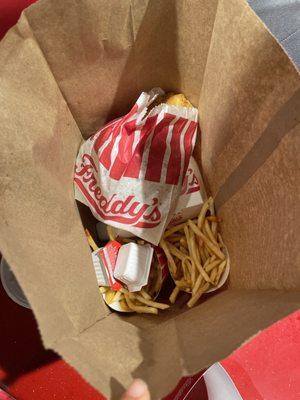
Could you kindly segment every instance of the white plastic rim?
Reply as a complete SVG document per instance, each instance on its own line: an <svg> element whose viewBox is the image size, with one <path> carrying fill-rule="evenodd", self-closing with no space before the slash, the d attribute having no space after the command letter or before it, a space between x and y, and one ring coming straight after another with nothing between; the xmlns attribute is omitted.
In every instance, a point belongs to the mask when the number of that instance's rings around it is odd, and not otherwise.
<svg viewBox="0 0 300 400"><path fill-rule="evenodd" d="M220 363L215 363L204 373L203 377L205 381L208 397L209 400L243 400L240 394L231 378L223 367Z"/></svg>
<svg viewBox="0 0 300 400"><path fill-rule="evenodd" d="M2 256L0 267L0 271L1 281L4 288L7 294L13 301L21 306L29 309L31 308L25 296L14 275L5 259Z"/></svg>

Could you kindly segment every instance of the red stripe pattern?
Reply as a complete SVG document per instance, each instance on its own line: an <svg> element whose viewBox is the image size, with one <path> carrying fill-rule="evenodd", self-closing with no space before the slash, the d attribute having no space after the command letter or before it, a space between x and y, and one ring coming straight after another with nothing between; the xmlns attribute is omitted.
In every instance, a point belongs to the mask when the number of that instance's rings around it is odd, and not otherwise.
<svg viewBox="0 0 300 400"><path fill-rule="evenodd" d="M128 114L109 123L101 129L81 146L76 162L74 181L81 200L89 207L97 219L110 222L115 227L130 226L138 229L151 228L163 229L166 220L170 209L178 199L195 142L197 127L197 111L193 109L178 109L164 105L157 106L147 114L147 108L154 98L144 92Z"/></svg>
<svg viewBox="0 0 300 400"><path fill-rule="evenodd" d="M176 116L168 113L165 113L158 123L158 115L151 116L147 118L139 125L137 124L138 108L137 103L127 115L114 121L103 128L92 137L93 149L97 155L99 162L109 173L110 178L120 180L123 176L127 177L136 178L140 176L143 162L145 162L145 175L144 179L153 182L160 182L174 185L178 184L180 177L184 177L187 166L190 158L193 145L192 145L197 128L197 123L181 117L174 123ZM189 125L185 133L184 142L184 154L180 148L180 140L183 128ZM165 160L168 139L170 143L170 155L168 160ZM165 180L162 182L162 168L166 168ZM149 153L148 160L143 161L145 152L147 149ZM150 149L146 146L147 140L151 134ZM182 171L181 162L184 158L184 167ZM137 136L139 137L138 142L134 142Z"/></svg>
<svg viewBox="0 0 300 400"><path fill-rule="evenodd" d="M166 115L155 127L153 137L150 146L147 168L145 176L145 180L160 182L161 177L161 173L163 166L164 157L166 149L166 142L169 130L170 123L176 118L172 115Z"/></svg>
<svg viewBox="0 0 300 400"><path fill-rule="evenodd" d="M183 180L185 176L193 149L195 142L195 134L197 130L197 122L193 121L191 121L187 130L185 134L184 141L184 156L185 156L183 172L182 179Z"/></svg>
<svg viewBox="0 0 300 400"><path fill-rule="evenodd" d="M155 127L157 119L157 116L154 116L147 119L144 124L140 131L140 139L136 147L132 157L126 168L124 175L125 177L138 178L141 170L143 156L145 149L146 142L149 136L153 131Z"/></svg>

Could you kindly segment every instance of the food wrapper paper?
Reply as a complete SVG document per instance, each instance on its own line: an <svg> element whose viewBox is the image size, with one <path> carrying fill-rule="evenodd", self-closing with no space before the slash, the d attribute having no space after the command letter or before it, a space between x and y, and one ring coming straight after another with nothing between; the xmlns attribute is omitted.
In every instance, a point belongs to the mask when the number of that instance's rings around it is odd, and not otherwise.
<svg viewBox="0 0 300 400"><path fill-rule="evenodd" d="M161 89L154 89L148 93L143 92L133 107L124 117L118 118L104 126L94 135L82 144L77 157L74 178L76 199L82 202L90 208L94 216L99 220L113 226L130 232L154 244L158 244L168 221L168 215L174 212L175 207L182 189L182 184L188 167L195 143L198 120L198 111L194 108L187 108L164 104L160 104L148 112L148 108L158 95L163 93Z"/></svg>

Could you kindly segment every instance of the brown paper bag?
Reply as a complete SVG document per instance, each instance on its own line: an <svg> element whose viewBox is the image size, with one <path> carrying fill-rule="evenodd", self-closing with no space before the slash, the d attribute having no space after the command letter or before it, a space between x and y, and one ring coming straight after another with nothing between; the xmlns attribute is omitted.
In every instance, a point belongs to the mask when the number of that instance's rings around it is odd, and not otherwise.
<svg viewBox="0 0 300 400"><path fill-rule="evenodd" d="M56 350L93 385L109 397L116 398L133 377L142 377L148 382L154 399L166 394L176 383L180 376L195 372L226 356L250 336L298 307L300 280L297 262L299 229L299 147L300 79L296 69L279 45L243 0L172 0L76 1L42 0L26 10L18 23L0 43L0 117L1 135L0 180L1 250L12 267L35 313L45 347ZM206 299L191 311L180 305L158 317L132 315L128 318L109 312L100 297L88 247L74 199L72 182L74 162L82 137L87 138L106 121L125 113L139 93L155 86L183 93L199 107L202 135L195 154L202 167L208 188L215 197L218 210L223 220L223 234L231 256L231 277L228 289Z"/></svg>

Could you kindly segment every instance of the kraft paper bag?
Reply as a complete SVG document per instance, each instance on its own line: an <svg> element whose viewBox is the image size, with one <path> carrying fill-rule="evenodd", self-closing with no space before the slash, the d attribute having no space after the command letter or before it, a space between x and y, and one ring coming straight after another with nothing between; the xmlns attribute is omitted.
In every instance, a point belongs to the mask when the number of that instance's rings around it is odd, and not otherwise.
<svg viewBox="0 0 300 400"><path fill-rule="evenodd" d="M299 147L300 79L297 70L275 39L243 0L123 0L82 0L76 1L42 0L24 11L17 25L9 31L0 44L0 118L1 140L0 173L0 249L15 273L33 309L45 347L56 351L82 374L85 379L110 398L117 398L134 377L144 378L150 386L153 399L160 398L174 387L180 376L193 373L224 357L255 333L299 307L300 270L299 265ZM111 313L100 298L89 249L74 198L73 185L74 162L81 142L93 134L106 122L127 112L141 92L158 86L167 91L182 92L199 110L201 130L194 155L202 169L208 193L213 195L222 221L222 233L231 257L231 276L227 289L203 300L198 306L190 310L180 303L157 317Z"/></svg>

